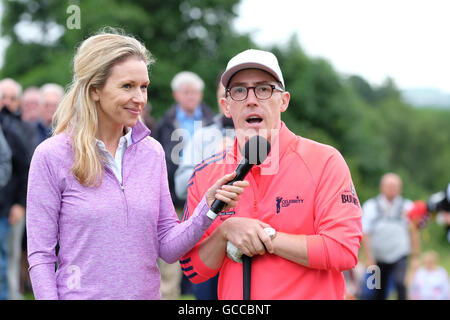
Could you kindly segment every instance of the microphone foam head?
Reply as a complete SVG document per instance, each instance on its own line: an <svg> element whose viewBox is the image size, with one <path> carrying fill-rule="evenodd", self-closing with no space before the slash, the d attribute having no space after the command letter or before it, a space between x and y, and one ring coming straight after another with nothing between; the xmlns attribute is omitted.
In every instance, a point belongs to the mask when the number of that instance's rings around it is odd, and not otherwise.
<svg viewBox="0 0 450 320"><path fill-rule="evenodd" d="M270 148L271 148L270 144L266 139L258 135L256 135L249 138L244 147L244 152L243 156L248 160L248 163L253 164L259 165L264 162L270 152Z"/></svg>

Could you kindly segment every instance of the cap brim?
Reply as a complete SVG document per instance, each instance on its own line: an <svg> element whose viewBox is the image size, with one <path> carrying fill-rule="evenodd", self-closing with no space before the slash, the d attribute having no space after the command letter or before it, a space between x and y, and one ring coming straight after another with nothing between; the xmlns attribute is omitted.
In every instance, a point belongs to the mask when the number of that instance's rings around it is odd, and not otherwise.
<svg viewBox="0 0 450 320"><path fill-rule="evenodd" d="M273 76L277 81L281 82L276 72L272 69L262 64L258 63L243 63L232 67L224 72L221 78L221 82L225 89L228 85L231 78L238 72L245 69L259 69L267 72Z"/></svg>

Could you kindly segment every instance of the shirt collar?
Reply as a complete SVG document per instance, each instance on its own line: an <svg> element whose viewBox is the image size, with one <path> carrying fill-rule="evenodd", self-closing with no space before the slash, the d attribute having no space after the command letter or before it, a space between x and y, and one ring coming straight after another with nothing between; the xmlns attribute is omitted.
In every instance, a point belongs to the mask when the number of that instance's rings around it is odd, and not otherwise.
<svg viewBox="0 0 450 320"><path fill-rule="evenodd" d="M192 120L201 120L202 118L202 112L201 105L197 106L191 116L186 113L180 106L179 103L176 108L176 116L179 121Z"/></svg>
<svg viewBox="0 0 450 320"><path fill-rule="evenodd" d="M279 162L284 155L288 149L294 149L298 137L292 132L287 128L283 121L281 121L280 129L277 135L271 137L271 149L265 161L260 165L254 167L259 167L267 172L273 171L273 166L277 166ZM227 157L231 157L235 163L240 163L243 157L240 150L237 142L237 138L235 138L234 145L227 154Z"/></svg>
<svg viewBox="0 0 450 320"><path fill-rule="evenodd" d="M119 139L119 141L118 148L120 148L123 144L127 144L124 146L127 147L131 145L132 143L132 128L129 128L125 127L125 130L127 130L127 133ZM96 143L96 144L101 150L106 151L106 149L105 145L103 141L96 138L95 137Z"/></svg>
<svg viewBox="0 0 450 320"><path fill-rule="evenodd" d="M387 200L387 199L383 194L379 194L379 201L380 205L384 210L388 210L398 206L402 203L403 198L400 195L395 197L391 202Z"/></svg>
<svg viewBox="0 0 450 320"><path fill-rule="evenodd" d="M150 135L151 131L140 121L136 122L138 123L128 132L131 132L131 140L127 141L129 147L132 143L137 143L146 138ZM71 136L71 132L70 130L63 132L66 137L66 142L69 146L73 144ZM96 139L96 143L101 140Z"/></svg>
<svg viewBox="0 0 450 320"><path fill-rule="evenodd" d="M133 141L132 140L132 130L133 132L132 128L126 128L127 132L123 137L120 138L123 139L126 141L128 147L129 146L131 145Z"/></svg>

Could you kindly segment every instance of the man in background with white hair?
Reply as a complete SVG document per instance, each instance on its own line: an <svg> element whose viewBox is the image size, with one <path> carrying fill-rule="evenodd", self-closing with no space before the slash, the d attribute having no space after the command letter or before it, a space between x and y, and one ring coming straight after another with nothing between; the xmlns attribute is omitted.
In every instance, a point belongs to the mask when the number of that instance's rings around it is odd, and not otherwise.
<svg viewBox="0 0 450 320"><path fill-rule="evenodd" d="M42 123L45 127L40 130L41 142L51 135L52 118L64 94L64 90L62 86L52 83L48 83L43 85L40 89L42 100L42 111L41 115Z"/></svg>
<svg viewBox="0 0 450 320"><path fill-rule="evenodd" d="M28 139L33 142L32 154L34 152L34 148L41 142L43 141L42 135L47 136L47 129L42 123L41 116L42 118L42 100L40 90L38 87L29 87L24 91L20 101L21 117L22 121L28 124L33 129L27 133Z"/></svg>
<svg viewBox="0 0 450 320"><path fill-rule="evenodd" d="M182 154L182 150L194 133L195 129L212 124L213 122L214 113L211 108L202 102L203 97L204 81L196 74L189 71L182 71L174 76L171 82L171 87L175 103L158 122L155 138L160 142L165 152L167 167L169 186L170 191L175 208L180 218L183 210L184 200L176 197L174 178L175 173L181 161ZM160 261L161 277L161 291L163 299L177 299L180 293L180 282L182 275L179 264L177 263L170 265ZM183 282L190 285L188 280Z"/></svg>
<svg viewBox="0 0 450 320"><path fill-rule="evenodd" d="M20 106L22 110L22 120L30 123L34 123L38 122L41 118L42 108L41 94L39 88L35 87L28 87L24 92L22 96Z"/></svg>

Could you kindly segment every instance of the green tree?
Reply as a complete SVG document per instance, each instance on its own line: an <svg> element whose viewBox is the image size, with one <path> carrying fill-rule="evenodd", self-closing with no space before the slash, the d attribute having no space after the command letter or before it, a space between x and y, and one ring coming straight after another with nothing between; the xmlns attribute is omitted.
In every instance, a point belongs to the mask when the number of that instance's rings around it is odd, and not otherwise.
<svg viewBox="0 0 450 320"><path fill-rule="evenodd" d="M374 104L376 101L376 93L374 89L372 87L365 79L360 76L356 75L350 75L347 80L349 84L353 89L366 103L370 104Z"/></svg>
<svg viewBox="0 0 450 320"><path fill-rule="evenodd" d="M235 9L240 0L175 0L171 1L125 0L3 0L2 36L9 40L0 77L14 77L25 87L53 82L66 86L72 79L71 63L76 47L82 41L105 26L120 28L142 40L152 53L157 62L150 69L149 101L153 104L153 115L157 118L165 112L173 102L169 83L178 71L190 70L199 74L206 81L205 101L214 108L216 104L215 87L217 77L232 56L248 48L258 48L248 34L237 33L232 27L233 20L236 16ZM282 116L288 127L297 134L334 146L341 152L349 165L361 202L377 193L380 176L387 171L399 172L405 182L405 195L414 198L424 197L440 189L450 180L450 133L449 129L450 114L448 110L422 110L413 108L404 102L393 80L389 78L379 86L369 84L363 77L355 75L344 77L336 72L329 62L320 58L312 58L305 54L295 34L286 45L268 48L277 55L291 99L289 108ZM76 10L71 12L70 7L79 9L79 21L75 21Z"/></svg>
<svg viewBox="0 0 450 320"><path fill-rule="evenodd" d="M364 103L360 103L360 108L364 109L363 129L360 133L360 138L365 146L358 157L360 173L365 180L364 188L376 191L380 176L384 173L391 171L400 174L404 182L405 195L414 199L425 199L432 193L443 188L450 180L449 156L450 152L450 132L448 128L450 121L450 110L417 109L402 101L400 94L392 80L388 80L378 88L372 88L377 97L373 103L364 107ZM362 95L361 100L367 101L366 96Z"/></svg>
<svg viewBox="0 0 450 320"><path fill-rule="evenodd" d="M169 85L172 78L177 72L186 69L197 72L206 82L205 99L214 109L216 105L215 92L215 84L218 73L223 69L230 56L242 50L254 45L247 35L238 35L231 29L231 22L235 16L234 9L239 0L148 1L144 0L85 0L81 1L55 0L21 0L19 1L3 1L4 13L2 23L2 36L6 37L10 43L6 51L1 77L14 77L25 87L32 85L40 85L46 82L55 82L65 86L70 82L72 76L71 63L76 47L79 43L105 26L119 28L143 41L156 59L156 63L150 70L151 84L148 92L155 116L159 116L169 107L173 100ZM68 9L73 4L80 9L80 28L70 28L73 13ZM30 39L27 35L31 30L39 36Z"/></svg>
<svg viewBox="0 0 450 320"><path fill-rule="evenodd" d="M275 52L279 60L287 88L291 95L290 106L285 115L285 119L292 117L302 135L313 137L321 137L320 141L334 145L343 152L352 153L357 143L354 139L358 130L358 120L361 116L349 89L342 79L328 62L319 58L312 59L305 54L300 46L297 37L293 36L284 48L271 47L271 51Z"/></svg>

